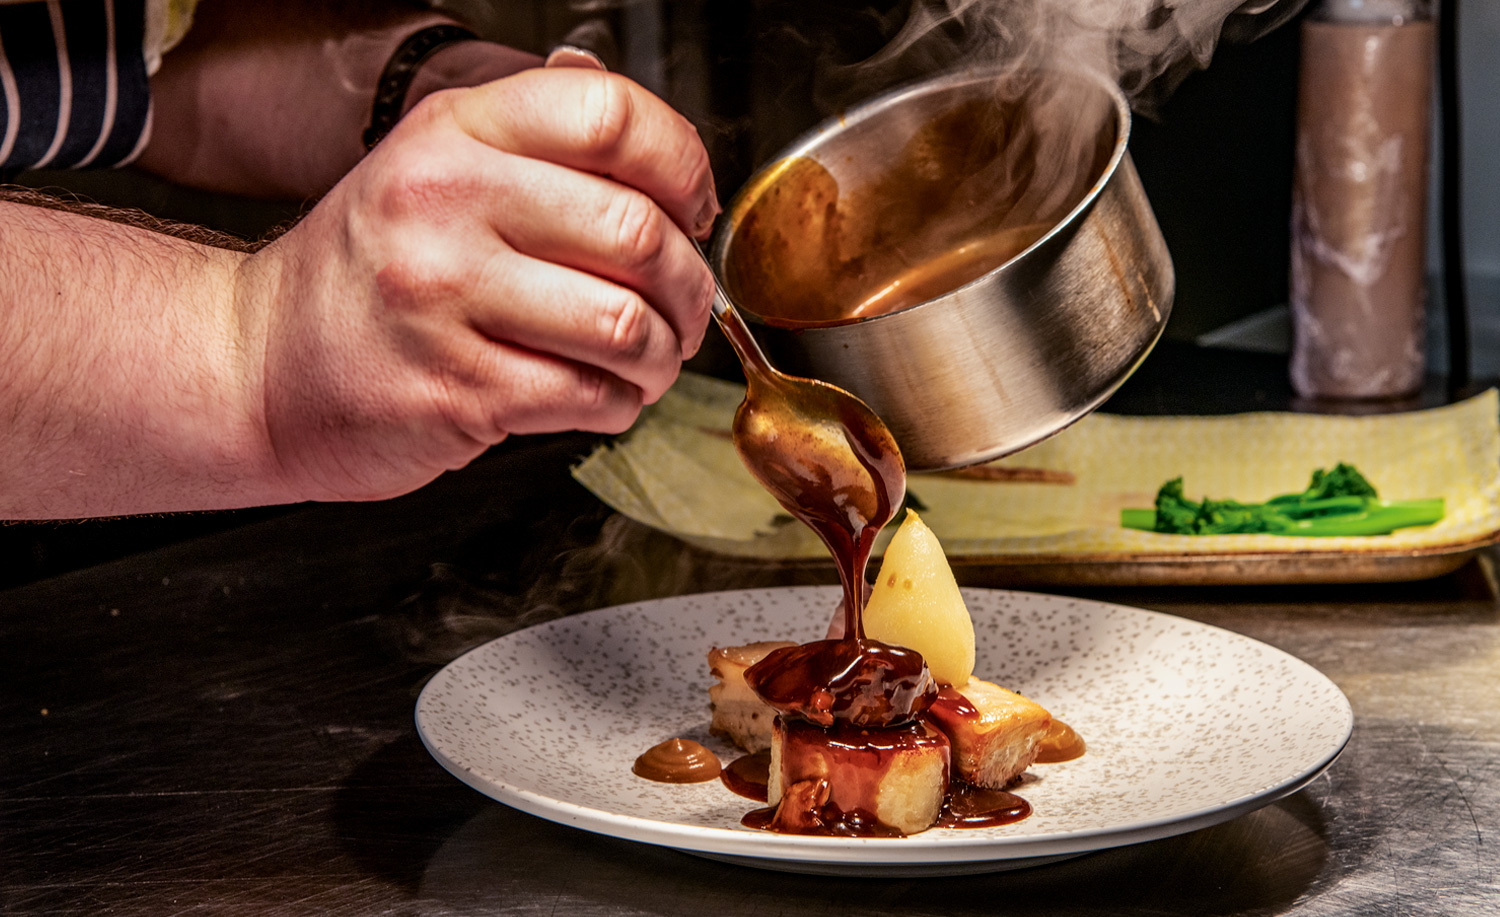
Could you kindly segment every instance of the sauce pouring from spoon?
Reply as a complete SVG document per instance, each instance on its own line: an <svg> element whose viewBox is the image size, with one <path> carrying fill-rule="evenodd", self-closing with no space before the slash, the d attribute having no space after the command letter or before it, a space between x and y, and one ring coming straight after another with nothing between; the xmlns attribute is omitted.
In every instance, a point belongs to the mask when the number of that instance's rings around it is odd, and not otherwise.
<svg viewBox="0 0 1500 917"><path fill-rule="evenodd" d="M880 779L892 758L911 744L934 740L935 731L915 720L931 706L939 689L919 653L866 638L861 619L866 596L865 569L878 532L895 517L905 497L906 464L889 429L865 403L841 388L816 380L787 375L772 367L716 278L714 316L740 356L747 379L746 397L737 410L732 429L735 448L749 471L787 511L813 529L834 555L844 593L842 636L774 650L744 672L747 686L778 713L779 777L817 772L819 762L838 771L839 784L860 788ZM848 811L832 800L827 771L821 781L801 780L783 790L773 806L746 814L742 824L793 834L871 836L902 833L855 805ZM857 790L849 799L875 798Z"/></svg>
<svg viewBox="0 0 1500 917"><path fill-rule="evenodd" d="M841 388L818 380L788 375L773 367L715 276L714 317L736 351L747 378L747 395L737 410L732 428L735 447L747 469L789 513L812 528L833 554L844 591L844 636L854 641L864 638L860 616L865 594L864 572L876 535L896 515L905 497L906 469L899 449L888 427L864 402Z"/></svg>

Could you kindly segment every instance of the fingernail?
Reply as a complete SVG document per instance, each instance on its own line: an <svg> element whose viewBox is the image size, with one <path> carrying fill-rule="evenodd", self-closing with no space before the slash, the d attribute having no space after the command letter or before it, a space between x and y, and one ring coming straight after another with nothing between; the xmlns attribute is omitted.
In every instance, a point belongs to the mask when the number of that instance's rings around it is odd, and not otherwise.
<svg viewBox="0 0 1500 917"><path fill-rule="evenodd" d="M684 346L682 352L682 357L685 361L697 355L702 346L706 335L706 327L705 333L701 334L692 342L684 342Z"/></svg>
<svg viewBox="0 0 1500 917"><path fill-rule="evenodd" d="M564 44L556 47L548 54L544 67L574 67L588 69L607 70L601 58L593 52L580 47Z"/></svg>
<svg viewBox="0 0 1500 917"><path fill-rule="evenodd" d="M713 225L715 218L721 211L715 195L709 198L700 209L693 223L693 236L700 238L706 238Z"/></svg>

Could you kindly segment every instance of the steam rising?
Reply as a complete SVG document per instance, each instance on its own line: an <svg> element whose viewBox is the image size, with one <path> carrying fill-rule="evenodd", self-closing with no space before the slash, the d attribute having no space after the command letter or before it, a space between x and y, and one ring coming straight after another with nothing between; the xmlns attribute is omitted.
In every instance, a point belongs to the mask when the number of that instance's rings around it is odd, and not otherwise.
<svg viewBox="0 0 1500 917"><path fill-rule="evenodd" d="M1094 70L1116 80L1138 109L1153 111L1190 72L1207 66L1221 37L1234 41L1250 41L1283 23L1304 6L1307 0L916 0L904 25L883 50L845 76L854 80L887 69L931 71L958 65L999 64L1021 68L1068 66Z"/></svg>

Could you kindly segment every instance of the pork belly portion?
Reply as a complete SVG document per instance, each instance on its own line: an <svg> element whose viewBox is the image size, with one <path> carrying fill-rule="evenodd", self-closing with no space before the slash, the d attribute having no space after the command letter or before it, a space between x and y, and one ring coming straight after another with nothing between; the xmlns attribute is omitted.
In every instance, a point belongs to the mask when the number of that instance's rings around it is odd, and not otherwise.
<svg viewBox="0 0 1500 917"><path fill-rule="evenodd" d="M780 716L774 725L767 799L776 810L772 829L789 834L911 835L932 827L941 816L950 768L950 742L940 730L920 720L901 727L868 728L839 726L829 729Z"/></svg>
<svg viewBox="0 0 1500 917"><path fill-rule="evenodd" d="M764 641L745 645L710 649L708 660L710 672L718 681L709 688L711 716L710 733L727 739L746 752L760 752L771 748L773 722L777 712L760 699L746 683L744 672L775 649L797 645L789 641Z"/></svg>
<svg viewBox="0 0 1500 917"><path fill-rule="evenodd" d="M980 679L972 678L960 688L943 690L927 714L928 719L948 736L952 745L953 773L960 779L977 786L1004 789L1034 762L1040 750L1039 743L1048 732L1052 718L1047 710L1025 697Z"/></svg>

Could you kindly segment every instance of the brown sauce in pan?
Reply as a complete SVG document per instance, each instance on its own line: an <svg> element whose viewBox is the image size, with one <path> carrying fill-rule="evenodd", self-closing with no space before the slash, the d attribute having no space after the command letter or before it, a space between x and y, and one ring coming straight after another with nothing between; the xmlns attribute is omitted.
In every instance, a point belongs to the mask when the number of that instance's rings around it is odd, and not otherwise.
<svg viewBox="0 0 1500 917"><path fill-rule="evenodd" d="M784 160L758 180L765 183L735 228L734 245L725 264L726 281L742 305L775 326L812 326L836 324L893 312L945 294L1002 265L1036 241L1065 213L1066 207L1035 205L1025 186L1036 178L1028 160L1036 152L1029 121L1018 104L992 97L969 99L931 115L876 173L864 179L844 175L845 186L821 161L803 156Z"/></svg>
<svg viewBox="0 0 1500 917"><path fill-rule="evenodd" d="M993 235L969 241L904 270L889 279L848 312L841 321L864 319L898 311L944 295L975 280L1019 254L1044 235L1049 227L1045 224L1038 223L1007 229ZM803 324L788 320L773 320L772 324L791 326Z"/></svg>
<svg viewBox="0 0 1500 917"><path fill-rule="evenodd" d="M1012 82L924 112L921 122L905 130L898 144L856 162L814 152L781 160L755 178L745 193L749 205L734 212L735 223L723 266L725 283L741 305L773 326L813 327L843 324L895 312L947 294L1006 264L1057 227L1088 194L1104 171L1115 146L1114 113L1106 100L1086 85L1068 79ZM1066 124L1055 113L1067 110Z"/></svg>

